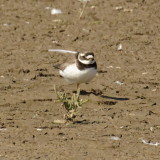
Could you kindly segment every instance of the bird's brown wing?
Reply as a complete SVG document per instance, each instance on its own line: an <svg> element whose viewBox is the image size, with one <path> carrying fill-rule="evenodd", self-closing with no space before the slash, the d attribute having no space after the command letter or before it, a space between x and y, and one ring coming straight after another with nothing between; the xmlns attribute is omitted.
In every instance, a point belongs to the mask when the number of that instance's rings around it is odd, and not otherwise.
<svg viewBox="0 0 160 160"><path fill-rule="evenodd" d="M53 67L60 70L64 70L67 66L74 63L75 61L75 55L73 54L65 53L67 54L60 53L55 54L56 57L53 57L57 59L56 60L54 63Z"/></svg>
<svg viewBox="0 0 160 160"><path fill-rule="evenodd" d="M64 64L59 64L52 66L55 68L63 71L68 65L72 64L74 63L62 63Z"/></svg>

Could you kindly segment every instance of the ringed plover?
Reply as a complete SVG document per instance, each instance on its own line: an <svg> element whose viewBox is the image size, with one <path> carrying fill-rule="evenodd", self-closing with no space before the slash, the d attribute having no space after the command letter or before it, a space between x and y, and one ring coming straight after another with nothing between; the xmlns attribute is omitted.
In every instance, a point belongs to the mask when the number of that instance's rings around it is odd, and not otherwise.
<svg viewBox="0 0 160 160"><path fill-rule="evenodd" d="M83 53L77 52L75 55L75 59L74 63L69 64L67 63L62 64L57 67L56 65L55 67L60 69L59 74L70 84L77 84L77 89L78 89L80 84L82 83L86 83L92 80L95 76L97 72L97 64L94 58L94 53L90 52L87 52Z"/></svg>

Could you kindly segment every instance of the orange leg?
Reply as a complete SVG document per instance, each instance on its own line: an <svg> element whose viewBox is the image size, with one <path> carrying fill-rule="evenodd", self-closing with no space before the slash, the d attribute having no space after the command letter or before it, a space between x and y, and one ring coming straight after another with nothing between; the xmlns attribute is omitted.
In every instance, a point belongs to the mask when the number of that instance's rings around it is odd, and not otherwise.
<svg viewBox="0 0 160 160"><path fill-rule="evenodd" d="M80 90L79 86L81 85L78 83L77 84L77 94L79 89Z"/></svg>
<svg viewBox="0 0 160 160"><path fill-rule="evenodd" d="M81 84L77 83L77 91L79 89L79 85Z"/></svg>

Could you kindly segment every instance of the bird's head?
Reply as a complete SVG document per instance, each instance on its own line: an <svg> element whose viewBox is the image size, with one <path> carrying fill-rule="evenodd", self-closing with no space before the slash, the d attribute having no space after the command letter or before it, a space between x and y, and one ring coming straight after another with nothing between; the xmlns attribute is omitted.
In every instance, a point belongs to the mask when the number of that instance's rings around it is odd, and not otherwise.
<svg viewBox="0 0 160 160"><path fill-rule="evenodd" d="M83 64L87 65L92 64L96 63L95 62L94 57L94 53L92 52L87 52L83 53L78 53L76 57L77 60Z"/></svg>

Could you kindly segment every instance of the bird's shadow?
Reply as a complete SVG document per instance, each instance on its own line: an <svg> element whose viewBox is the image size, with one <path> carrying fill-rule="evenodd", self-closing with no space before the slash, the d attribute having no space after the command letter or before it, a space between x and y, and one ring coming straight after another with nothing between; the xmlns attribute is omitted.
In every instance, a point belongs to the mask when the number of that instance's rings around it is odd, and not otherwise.
<svg viewBox="0 0 160 160"><path fill-rule="evenodd" d="M97 92L96 90L92 90L91 92L84 91L86 90L81 90L80 93L80 95L86 95L95 94L93 95L98 96L102 98L116 100L121 101L125 101L130 99L128 98L124 98L114 97L103 95L102 92Z"/></svg>

